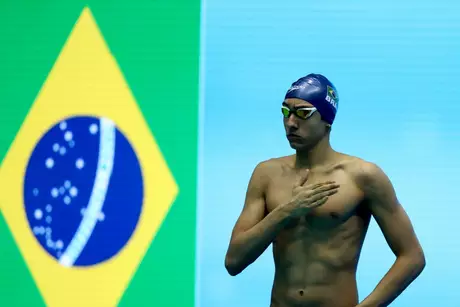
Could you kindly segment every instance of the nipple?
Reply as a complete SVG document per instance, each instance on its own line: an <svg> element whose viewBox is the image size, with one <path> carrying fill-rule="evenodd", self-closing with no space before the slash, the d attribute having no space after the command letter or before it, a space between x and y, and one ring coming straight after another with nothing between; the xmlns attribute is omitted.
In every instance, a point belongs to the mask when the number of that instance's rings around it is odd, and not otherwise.
<svg viewBox="0 0 460 307"><path fill-rule="evenodd" d="M339 218L339 214L335 212L331 212L330 215L333 219L335 219Z"/></svg>

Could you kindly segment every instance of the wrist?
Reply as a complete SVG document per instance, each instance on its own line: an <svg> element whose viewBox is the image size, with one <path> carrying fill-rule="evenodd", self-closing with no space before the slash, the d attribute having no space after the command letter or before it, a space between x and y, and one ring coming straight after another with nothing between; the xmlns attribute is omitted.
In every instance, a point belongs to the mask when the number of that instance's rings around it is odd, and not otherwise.
<svg viewBox="0 0 460 307"><path fill-rule="evenodd" d="M273 211L277 214L278 218L280 224L284 226L284 225L289 223L292 219L291 211L288 209L290 205L288 204L280 206L279 206Z"/></svg>

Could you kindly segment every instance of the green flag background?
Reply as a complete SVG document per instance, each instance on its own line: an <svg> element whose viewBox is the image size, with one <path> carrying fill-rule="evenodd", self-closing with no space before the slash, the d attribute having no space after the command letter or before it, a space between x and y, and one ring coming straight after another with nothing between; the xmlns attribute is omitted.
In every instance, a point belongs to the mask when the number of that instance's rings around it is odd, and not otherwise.
<svg viewBox="0 0 460 307"><path fill-rule="evenodd" d="M145 118L179 187L179 194L122 298L118 306L194 306L195 238L198 109L200 0L179 0L157 1L148 0L118 1L91 0L85 1L70 0L66 1L48 0L44 1L0 1L0 158L2 162L22 123L47 77L74 25L85 6L89 7ZM45 306L44 301L12 236L4 216L0 213L0 244L2 251L0 258L0 306Z"/></svg>

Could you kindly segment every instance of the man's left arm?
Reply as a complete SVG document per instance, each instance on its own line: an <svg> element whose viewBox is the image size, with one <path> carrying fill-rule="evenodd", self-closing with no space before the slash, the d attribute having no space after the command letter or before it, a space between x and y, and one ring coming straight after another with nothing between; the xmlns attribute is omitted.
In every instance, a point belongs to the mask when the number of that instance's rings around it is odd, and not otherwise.
<svg viewBox="0 0 460 307"><path fill-rule="evenodd" d="M371 163L367 163L362 167L360 185L366 197L371 212L382 232L389 246L396 257L395 262L387 273L378 284L372 293L361 302L357 307L374 307L387 306L392 302L418 277L425 267L425 259L423 251L415 233L411 222L408 216L398 200L392 184L384 172L377 166Z"/></svg>

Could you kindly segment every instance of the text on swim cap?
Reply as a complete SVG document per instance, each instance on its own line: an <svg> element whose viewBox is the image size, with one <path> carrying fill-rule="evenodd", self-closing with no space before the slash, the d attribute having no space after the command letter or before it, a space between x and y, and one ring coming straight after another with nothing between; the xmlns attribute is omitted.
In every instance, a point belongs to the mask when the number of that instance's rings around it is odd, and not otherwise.
<svg viewBox="0 0 460 307"><path fill-rule="evenodd" d="M328 103L330 103L336 110L337 108L336 94L333 88L329 86L327 86L327 93L325 99Z"/></svg>

